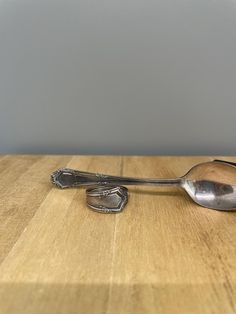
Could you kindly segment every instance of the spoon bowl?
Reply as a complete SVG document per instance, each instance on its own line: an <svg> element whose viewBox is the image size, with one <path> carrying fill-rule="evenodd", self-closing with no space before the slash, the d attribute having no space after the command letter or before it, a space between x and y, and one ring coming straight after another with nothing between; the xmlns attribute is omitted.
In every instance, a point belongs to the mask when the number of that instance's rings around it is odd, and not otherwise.
<svg viewBox="0 0 236 314"><path fill-rule="evenodd" d="M201 206L219 210L232 210L236 209L236 168L234 163L224 161L216 160L215 161L207 162L197 165L190 169L188 173L184 177L183 175L181 185L192 199L195 202Z"/></svg>

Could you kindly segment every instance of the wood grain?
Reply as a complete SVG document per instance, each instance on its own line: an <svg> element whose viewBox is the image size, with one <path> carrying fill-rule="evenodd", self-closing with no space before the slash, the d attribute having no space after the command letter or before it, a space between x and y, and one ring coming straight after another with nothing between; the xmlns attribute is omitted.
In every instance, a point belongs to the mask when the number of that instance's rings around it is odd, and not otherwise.
<svg viewBox="0 0 236 314"><path fill-rule="evenodd" d="M60 167L67 167L118 175L146 177L174 177L182 175L196 163L211 160L214 156L205 157L107 156L57 156L16 155L12 156L0 156L0 256L1 260L0 273L0 314L57 313L113 313L236 313L236 213L220 212L203 208L193 203L185 193L177 188L129 187L130 202L121 214L105 215L91 211L85 205L84 189L74 189L60 190L51 185L49 178L50 173ZM216 157L236 162L236 157Z"/></svg>

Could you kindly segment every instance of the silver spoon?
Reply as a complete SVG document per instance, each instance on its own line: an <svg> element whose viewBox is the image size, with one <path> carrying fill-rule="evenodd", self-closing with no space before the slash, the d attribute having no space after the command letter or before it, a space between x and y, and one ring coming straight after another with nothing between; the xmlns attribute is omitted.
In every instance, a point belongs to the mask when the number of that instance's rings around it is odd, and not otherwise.
<svg viewBox="0 0 236 314"><path fill-rule="evenodd" d="M236 163L220 160L215 160L198 164L191 168L184 176L172 179L151 179L114 176L108 175L85 172L66 168L60 169L54 172L51 176L52 182L61 188L78 187L87 187L87 202L89 206L98 211L103 212L118 212L122 210L128 201L127 189L121 185L136 185L175 186L183 188L188 194L194 202L204 207L219 210L230 211L236 209Z"/></svg>

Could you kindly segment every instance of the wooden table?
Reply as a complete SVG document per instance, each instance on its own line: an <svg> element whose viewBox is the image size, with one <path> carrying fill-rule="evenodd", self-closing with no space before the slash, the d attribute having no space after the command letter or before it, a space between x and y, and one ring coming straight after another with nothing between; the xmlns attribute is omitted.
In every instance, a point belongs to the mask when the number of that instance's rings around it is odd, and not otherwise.
<svg viewBox="0 0 236 314"><path fill-rule="evenodd" d="M99 214L88 209L85 205L85 194L83 189L73 189L61 190L54 187L49 180L50 173L60 167L67 167L118 175L146 177L172 177L183 175L190 167L199 162L210 160L215 157L174 157L68 156L13 155L0 157L0 219L1 226L0 253L1 262L0 275L0 314L13 313L21 314L36 313L52 314L59 313L108 314L145 313L236 313L236 213L218 212L195 205L184 192L176 188L130 187L130 196L129 203L122 214L110 215ZM236 157L219 157L227 160L236 161Z"/></svg>

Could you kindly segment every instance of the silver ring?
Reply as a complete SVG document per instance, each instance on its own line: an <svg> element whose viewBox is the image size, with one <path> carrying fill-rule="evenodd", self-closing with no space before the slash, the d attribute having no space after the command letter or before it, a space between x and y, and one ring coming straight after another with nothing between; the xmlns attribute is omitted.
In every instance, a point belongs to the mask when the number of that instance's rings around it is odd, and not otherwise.
<svg viewBox="0 0 236 314"><path fill-rule="evenodd" d="M86 197L87 205L94 210L101 213L116 213L121 212L127 203L128 201L128 190L126 187L122 186L101 186L92 188L86 190Z"/></svg>

